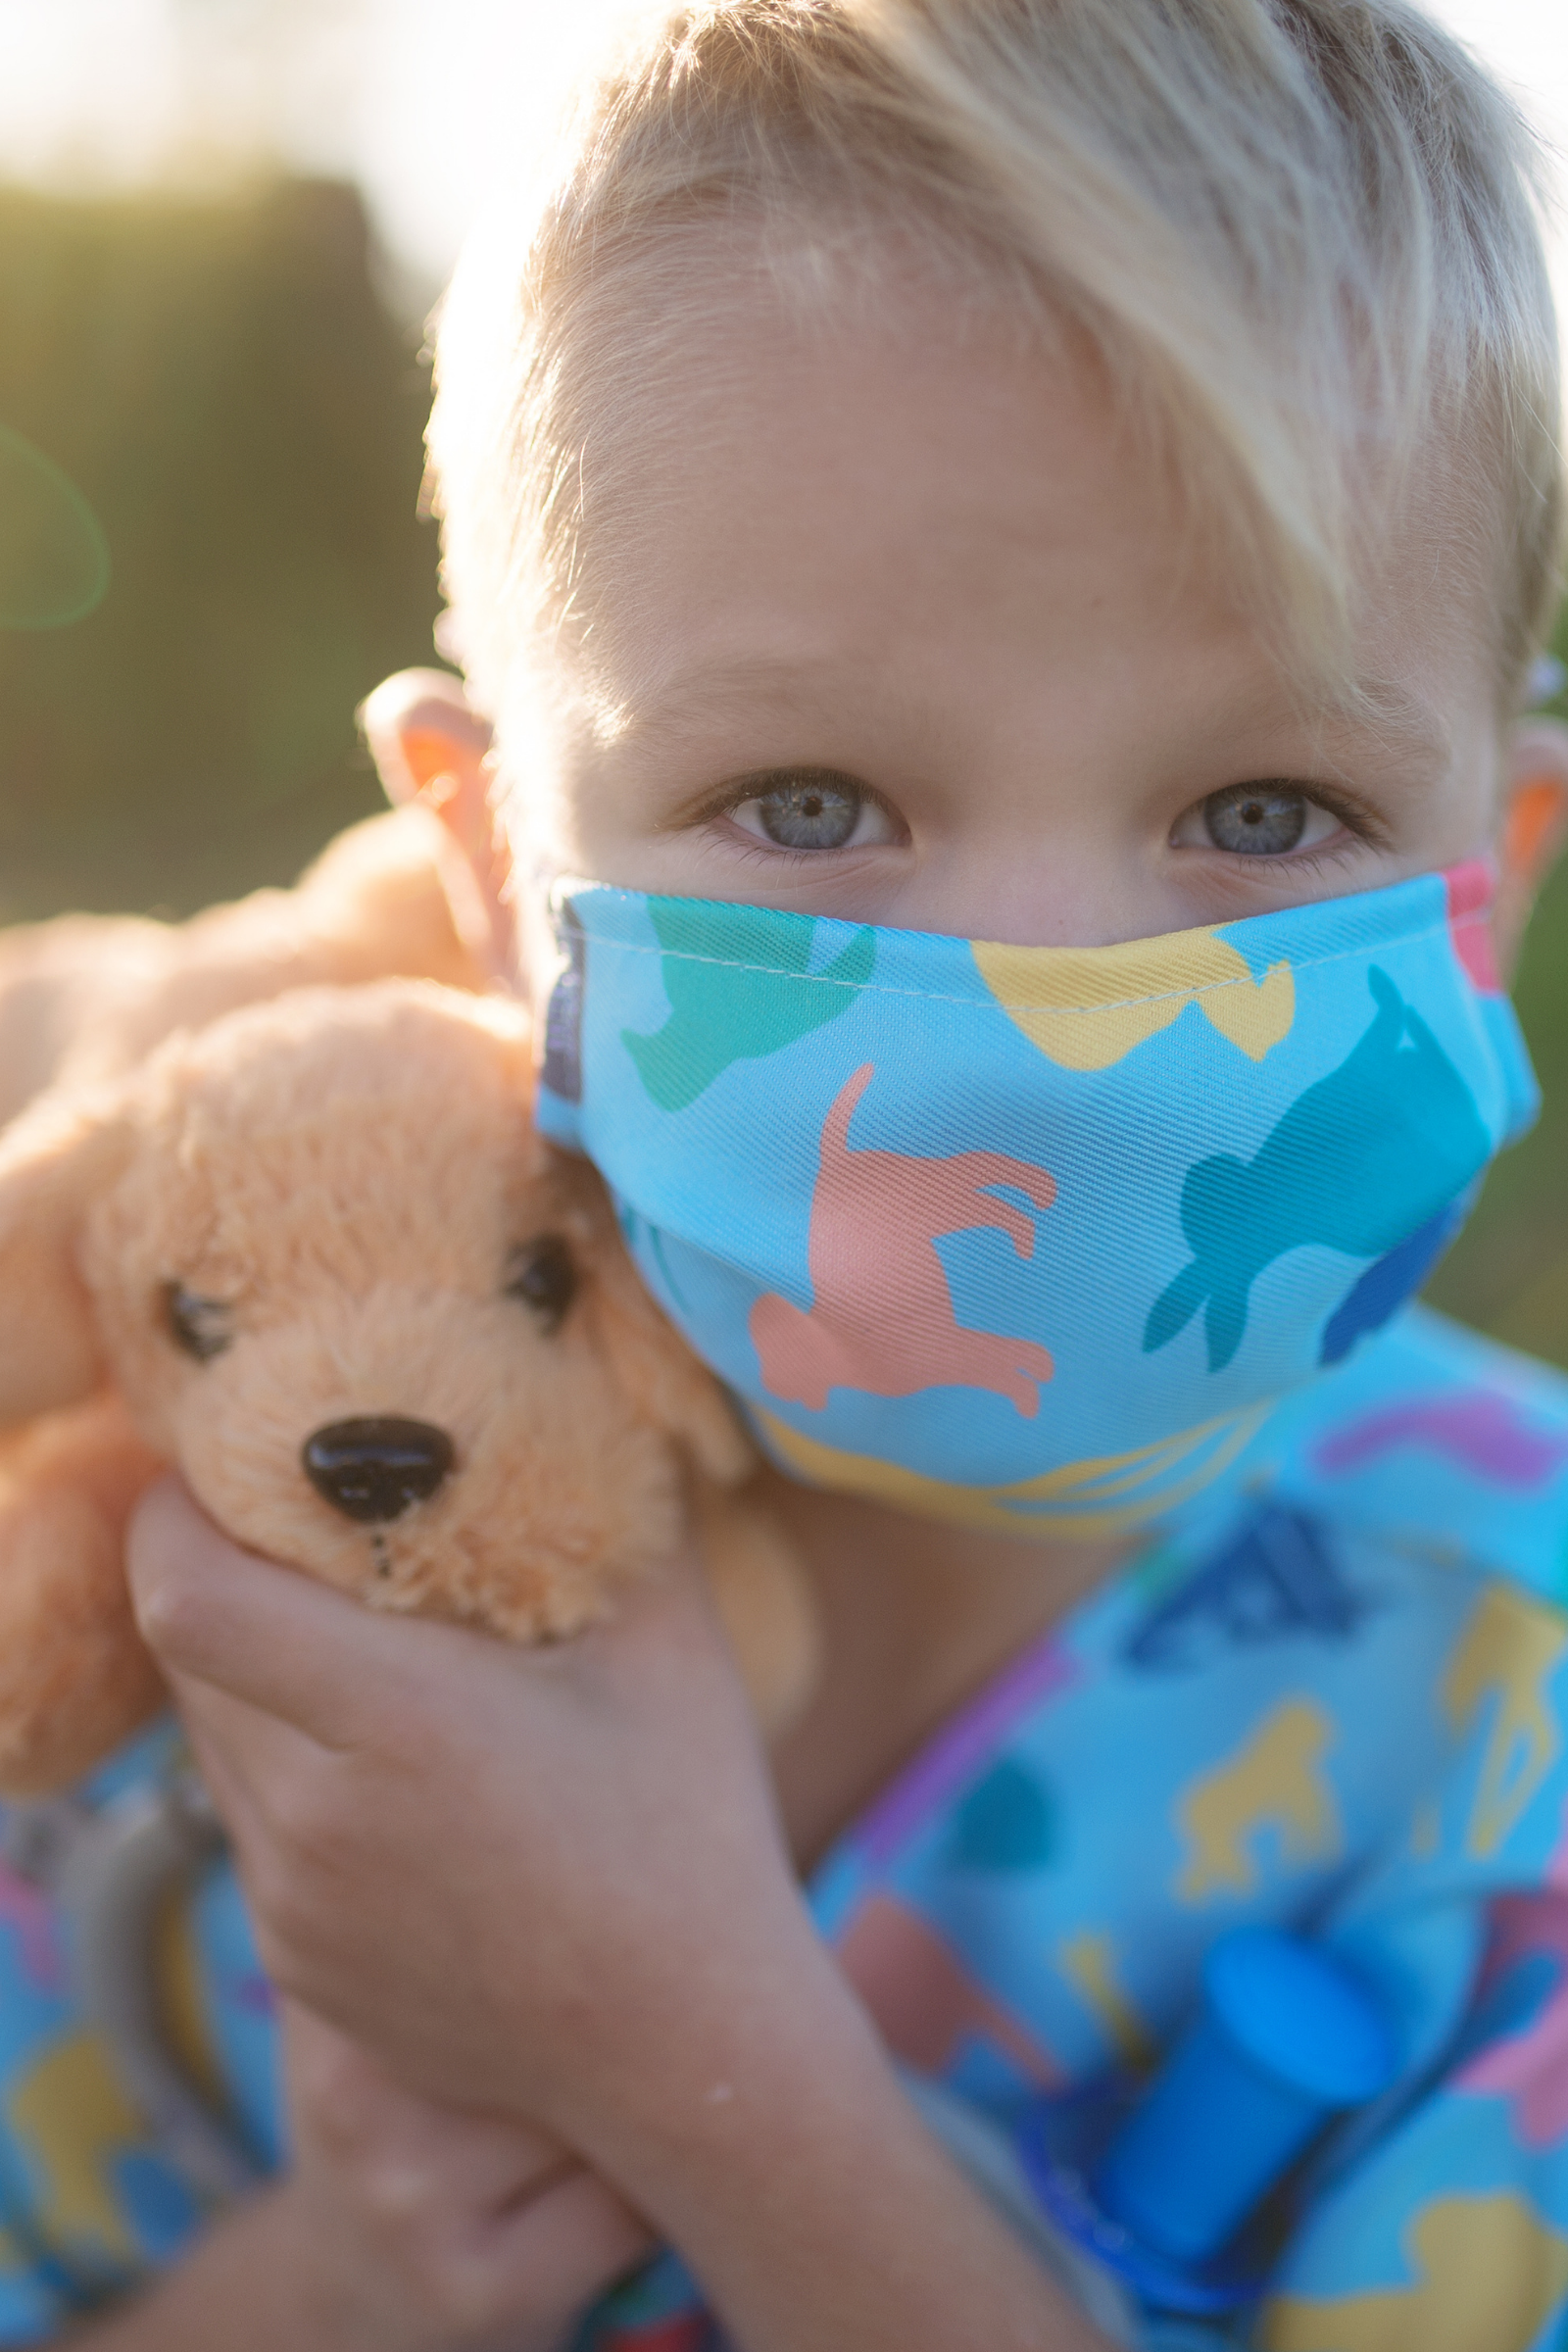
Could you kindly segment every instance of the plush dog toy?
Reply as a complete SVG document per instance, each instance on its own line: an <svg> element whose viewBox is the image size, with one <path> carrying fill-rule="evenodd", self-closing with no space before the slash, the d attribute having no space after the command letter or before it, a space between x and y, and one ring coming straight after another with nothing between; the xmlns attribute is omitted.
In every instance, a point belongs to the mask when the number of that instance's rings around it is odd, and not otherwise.
<svg viewBox="0 0 1568 2352"><path fill-rule="evenodd" d="M395 809L354 825L332 842L290 890L264 889L176 924L132 916L69 915L0 931L0 1128L48 1086L72 1088L131 1068L173 1029L202 1027L228 1011L305 985L361 983L390 976L419 977L481 992L503 973L474 867L497 863L487 788L489 724L468 706L461 681L444 670L409 669L383 681L358 713L367 744Z"/></svg>
<svg viewBox="0 0 1568 2352"><path fill-rule="evenodd" d="M430 978L458 988L482 989L486 978L455 915L466 882L445 828L430 808L416 804L358 824L337 838L291 890L263 890L175 925L134 916L71 915L0 931L0 1128L48 1086L76 1088L132 1067L176 1027L199 1027L241 1005L312 984L353 984L394 975Z"/></svg>
<svg viewBox="0 0 1568 2352"><path fill-rule="evenodd" d="M525 1641L572 1634L676 1542L689 1494L716 1598L763 1721L776 1726L796 1708L813 1674L813 1624L795 1563L771 1520L742 1491L756 1463L720 1391L642 1290L595 1172L545 1144L531 1128L529 1023L514 1004L416 980L296 991L170 1038L143 1062L93 1089L51 1088L0 1136L0 1789L24 1794L64 1786L161 1704L161 1686L131 1620L122 1568L124 1516L161 1462L176 1462L201 1502L236 1538L381 1607L438 1613Z"/></svg>

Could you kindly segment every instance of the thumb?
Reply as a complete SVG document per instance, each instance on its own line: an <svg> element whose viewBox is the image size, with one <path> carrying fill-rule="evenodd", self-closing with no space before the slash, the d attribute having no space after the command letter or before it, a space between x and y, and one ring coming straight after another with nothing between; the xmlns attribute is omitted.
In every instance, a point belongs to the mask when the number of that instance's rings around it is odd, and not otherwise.
<svg viewBox="0 0 1568 2352"><path fill-rule="evenodd" d="M126 1571L142 1638L171 1674L217 1687L333 1747L352 1743L368 1702L357 1694L375 1690L374 1720L384 1720L389 1696L416 1690L416 1661L408 1652L411 1625L375 1615L318 1581L243 1549L216 1527L172 1475L157 1482L140 1500L126 1530ZM463 1639L454 1629L430 1625L417 1629L425 1639Z"/></svg>

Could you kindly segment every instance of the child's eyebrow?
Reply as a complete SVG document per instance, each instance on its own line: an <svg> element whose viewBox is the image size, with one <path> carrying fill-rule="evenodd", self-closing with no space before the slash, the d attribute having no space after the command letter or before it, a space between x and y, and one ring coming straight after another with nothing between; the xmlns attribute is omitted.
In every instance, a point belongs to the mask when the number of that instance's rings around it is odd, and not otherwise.
<svg viewBox="0 0 1568 2352"><path fill-rule="evenodd" d="M594 732L602 745L656 741L689 727L695 720L744 713L761 701L779 707L802 689L819 691L836 677L848 687L855 684L856 665L841 648L825 646L818 652L805 650L787 655L760 653L675 669L615 701L595 707Z"/></svg>
<svg viewBox="0 0 1568 2352"><path fill-rule="evenodd" d="M612 710L602 706L595 730L603 744L659 741L705 717L723 718L764 700L779 706L801 691L818 691L836 679L853 688L858 684L858 665L842 647L828 646L781 655L763 652L678 668L651 683L645 699L634 693ZM1373 733L1380 747L1424 771L1443 772L1454 754L1452 730L1440 710L1402 679L1369 670L1343 684L1325 686L1315 707L1301 711L1316 728Z"/></svg>
<svg viewBox="0 0 1568 2352"><path fill-rule="evenodd" d="M1322 707L1322 717L1333 727L1373 734L1380 748L1420 769L1437 775L1446 770L1455 753L1452 731L1444 714L1405 681L1376 672L1365 672L1328 695Z"/></svg>

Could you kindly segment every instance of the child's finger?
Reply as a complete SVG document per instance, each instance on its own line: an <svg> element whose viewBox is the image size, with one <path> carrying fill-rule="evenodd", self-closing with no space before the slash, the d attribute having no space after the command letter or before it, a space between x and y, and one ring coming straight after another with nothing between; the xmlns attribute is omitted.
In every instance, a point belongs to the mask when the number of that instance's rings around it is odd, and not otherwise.
<svg viewBox="0 0 1568 2352"><path fill-rule="evenodd" d="M255 1742L244 1740L247 1730L276 1721L209 1686L172 1673L167 1677L180 1721L203 1783L231 1839L240 1841L255 1817L253 1787L260 1761L251 1753ZM290 1726L281 1726L297 1741L304 1738Z"/></svg>
<svg viewBox="0 0 1568 2352"><path fill-rule="evenodd" d="M557 2314L581 2308L653 2251L657 2241L645 2222L592 2172L578 2168L555 2186L532 2197L516 2216L500 2225L481 2257L489 2271L489 2292L495 2308Z"/></svg>
<svg viewBox="0 0 1568 2352"><path fill-rule="evenodd" d="M270 1738L264 1717L331 1753L382 1746L391 1731L402 1747L409 1725L428 1715L439 1694L471 1694L497 1678L536 1677L544 1689L584 1674L596 1681L630 1678L645 1693L704 1652L722 1658L724 1645L693 1560L676 1556L621 1593L612 1618L573 1641L532 1652L437 1620L382 1616L318 1581L241 1548L212 1524L177 1481L168 1477L141 1498L127 1531L125 1561L140 1629L166 1670L196 1732L236 1754Z"/></svg>
<svg viewBox="0 0 1568 2352"><path fill-rule="evenodd" d="M126 1565L140 1630L162 1664L177 1679L211 1685L293 1725L327 1747L353 1746L358 1733L397 1704L400 1690L413 1694L421 1663L410 1650L411 1626L374 1615L330 1588L240 1548L213 1526L177 1480L169 1477L152 1488L138 1505L127 1531ZM464 1642L458 1629L427 1625L415 1636ZM358 1692L372 1693L361 1707Z"/></svg>

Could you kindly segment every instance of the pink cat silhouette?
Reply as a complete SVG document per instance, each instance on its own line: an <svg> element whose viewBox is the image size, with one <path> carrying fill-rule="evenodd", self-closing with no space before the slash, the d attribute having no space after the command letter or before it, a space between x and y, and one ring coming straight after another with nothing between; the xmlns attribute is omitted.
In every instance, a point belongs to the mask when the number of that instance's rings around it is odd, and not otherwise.
<svg viewBox="0 0 1568 2352"><path fill-rule="evenodd" d="M1019 1259L1032 1256L1035 1237L1031 1217L983 1188L1010 1186L1045 1210L1056 1197L1054 1179L1040 1167L999 1153L972 1152L934 1158L848 1147L850 1120L874 1072L866 1063L843 1087L823 1125L808 1254L815 1301L808 1314L778 1295L765 1295L753 1306L749 1327L770 1394L820 1411L835 1385L892 1397L935 1386L965 1385L1001 1393L1027 1418L1038 1412L1039 1385L1053 1376L1053 1358L1042 1345L959 1326L935 1242L939 1236L990 1225L1007 1233Z"/></svg>

